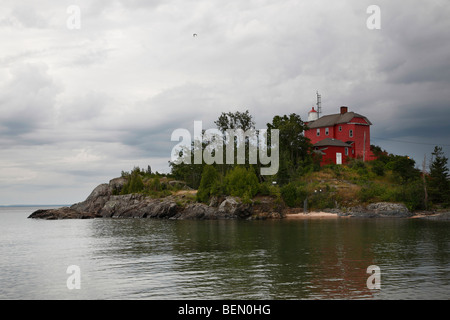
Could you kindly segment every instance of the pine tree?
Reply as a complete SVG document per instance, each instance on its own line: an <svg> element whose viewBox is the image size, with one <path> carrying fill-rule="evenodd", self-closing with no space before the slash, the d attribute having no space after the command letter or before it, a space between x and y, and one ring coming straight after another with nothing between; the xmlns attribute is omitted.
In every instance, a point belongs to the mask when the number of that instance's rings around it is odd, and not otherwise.
<svg viewBox="0 0 450 320"><path fill-rule="evenodd" d="M449 201L450 184L449 177L449 170L447 166L448 158L444 156L444 152L442 151L442 147L435 146L434 150L432 154L433 160L430 166L429 189L429 194L430 200L436 203L444 203Z"/></svg>

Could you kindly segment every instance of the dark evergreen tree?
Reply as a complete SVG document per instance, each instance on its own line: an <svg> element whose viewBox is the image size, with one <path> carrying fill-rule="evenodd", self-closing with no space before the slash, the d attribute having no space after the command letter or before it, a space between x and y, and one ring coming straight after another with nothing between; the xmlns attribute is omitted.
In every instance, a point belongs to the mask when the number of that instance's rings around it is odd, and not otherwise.
<svg viewBox="0 0 450 320"><path fill-rule="evenodd" d="M448 159L444 154L441 147L436 146L432 154L433 158L432 162L430 166L430 172L428 188L429 188L429 196L430 200L434 203L447 203L450 199L450 194L449 196L450 189L449 174L449 170L447 166Z"/></svg>
<svg viewBox="0 0 450 320"><path fill-rule="evenodd" d="M213 191L217 191L217 183L219 182L220 176L216 169L211 165L205 165L203 169L202 175L199 187L197 193L197 200L205 203L209 200L211 195L213 195Z"/></svg>

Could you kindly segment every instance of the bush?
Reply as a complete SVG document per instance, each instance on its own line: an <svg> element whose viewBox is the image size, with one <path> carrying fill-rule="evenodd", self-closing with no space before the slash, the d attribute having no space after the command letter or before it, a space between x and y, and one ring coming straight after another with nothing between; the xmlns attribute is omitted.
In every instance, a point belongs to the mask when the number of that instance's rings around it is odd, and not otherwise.
<svg viewBox="0 0 450 320"><path fill-rule="evenodd" d="M374 160L376 161L372 161L371 166L371 171L377 175L378 176L384 176L385 172L385 167L384 163L378 160Z"/></svg>
<svg viewBox="0 0 450 320"><path fill-rule="evenodd" d="M226 174L225 179L226 190L227 194L232 196L243 197L247 191L247 196L252 198L258 193L259 189L259 182L253 167L247 169L241 166L237 166Z"/></svg>
<svg viewBox="0 0 450 320"><path fill-rule="evenodd" d="M161 191L163 189L163 185L161 185L159 177L155 177L150 184L150 186L149 186L151 190L156 191Z"/></svg>
<svg viewBox="0 0 450 320"><path fill-rule="evenodd" d="M424 199L425 197L423 185L422 181L416 179L415 181L405 186L404 187L402 195L402 202L407 206L410 211L412 211L425 208L425 203Z"/></svg>
<svg viewBox="0 0 450 320"><path fill-rule="evenodd" d="M303 206L303 202L306 198L307 197L307 193L303 186L297 186L293 183L289 183L281 188L280 192L283 200L287 206L292 207L296 207Z"/></svg>
<svg viewBox="0 0 450 320"><path fill-rule="evenodd" d="M259 194L265 196L269 196L271 193L270 187L269 183L261 183L259 187Z"/></svg>
<svg viewBox="0 0 450 320"><path fill-rule="evenodd" d="M382 196L384 192L383 188L377 184L371 183L368 185L363 186L359 192L358 197L362 202L367 202L375 200L376 201L380 201Z"/></svg>
<svg viewBox="0 0 450 320"><path fill-rule="evenodd" d="M127 182L123 187L121 194L137 193L143 191L144 189L144 184L141 177L140 172L139 170L133 170L130 175Z"/></svg>
<svg viewBox="0 0 450 320"><path fill-rule="evenodd" d="M297 196L296 187L291 183L289 183L281 188L281 196L286 205L288 205L290 207L295 207L298 201L297 200Z"/></svg>
<svg viewBox="0 0 450 320"><path fill-rule="evenodd" d="M202 176L199 187L197 193L197 200L205 203L209 201L211 195L218 193L218 183L220 180L220 175L214 167L210 165L206 165L203 169Z"/></svg>
<svg viewBox="0 0 450 320"><path fill-rule="evenodd" d="M321 210L329 208L334 208L336 205L336 201L334 193L322 191L324 192L318 192L308 197L308 206L311 208L317 209Z"/></svg>

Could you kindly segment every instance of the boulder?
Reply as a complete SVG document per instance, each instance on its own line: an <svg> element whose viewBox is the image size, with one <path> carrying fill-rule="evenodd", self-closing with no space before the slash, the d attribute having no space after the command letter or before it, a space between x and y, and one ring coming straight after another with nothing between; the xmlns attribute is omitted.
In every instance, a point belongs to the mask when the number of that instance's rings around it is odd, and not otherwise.
<svg viewBox="0 0 450 320"><path fill-rule="evenodd" d="M359 217L366 218L372 218L387 217L400 218L411 217L412 215L404 204L399 203L381 202L373 203L366 206L358 205L360 206L350 207L343 211L337 213L341 216Z"/></svg>
<svg viewBox="0 0 450 320"><path fill-rule="evenodd" d="M124 186L128 181L125 177L119 177L117 178L111 179L109 183L109 186L111 190L112 194L119 195L122 190Z"/></svg>
<svg viewBox="0 0 450 320"><path fill-rule="evenodd" d="M167 183L172 187L177 187L182 188L186 186L186 182L177 180L172 180Z"/></svg>
<svg viewBox="0 0 450 320"><path fill-rule="evenodd" d="M374 213L382 216L395 217L405 217L412 216L412 215L404 204L398 203L381 202L377 203L373 203L368 205L367 208L369 211L373 211Z"/></svg>
<svg viewBox="0 0 450 320"><path fill-rule="evenodd" d="M253 212L251 204L247 204L240 202L239 198L233 197L226 197L218 207L218 215L223 218L234 218L245 219L251 217Z"/></svg>

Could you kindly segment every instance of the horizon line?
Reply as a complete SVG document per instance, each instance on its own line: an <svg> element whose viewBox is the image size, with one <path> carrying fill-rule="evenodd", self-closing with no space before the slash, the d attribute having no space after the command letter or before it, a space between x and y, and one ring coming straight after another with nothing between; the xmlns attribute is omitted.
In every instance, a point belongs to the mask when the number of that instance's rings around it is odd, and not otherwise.
<svg viewBox="0 0 450 320"><path fill-rule="evenodd" d="M6 205L0 204L0 207L37 207L54 206L70 206L73 204L8 204Z"/></svg>

